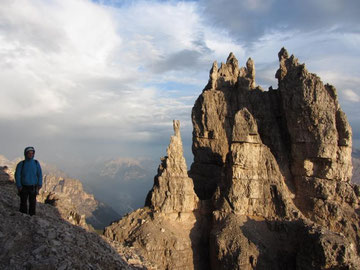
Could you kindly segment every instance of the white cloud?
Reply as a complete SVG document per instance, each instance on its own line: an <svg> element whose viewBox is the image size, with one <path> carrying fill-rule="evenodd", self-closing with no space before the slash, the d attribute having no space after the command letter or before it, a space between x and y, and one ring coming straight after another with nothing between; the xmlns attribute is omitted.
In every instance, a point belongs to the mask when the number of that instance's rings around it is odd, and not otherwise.
<svg viewBox="0 0 360 270"><path fill-rule="evenodd" d="M350 89L346 89L342 92L344 92L344 95L345 99L351 102L360 102L360 96L352 90Z"/></svg>
<svg viewBox="0 0 360 270"><path fill-rule="evenodd" d="M360 7L360 2L357 0L319 0L315 1L311 0L294 1L282 0L256 0L251 1L245 0L241 1L225 0L200 0L200 4L204 7L204 16L207 22L229 31L233 37L235 37L246 45L250 46L265 35L274 31L299 31L303 33L311 32L315 30L320 30L325 31L333 27L338 33L345 33L355 29L359 30L359 26L358 11Z"/></svg>
<svg viewBox="0 0 360 270"><path fill-rule="evenodd" d="M38 1L6 1L1 4L0 13L1 22L0 35L0 55L6 59L1 66L0 78L3 88L3 97L0 112L1 117L8 118L41 116L71 110L77 95L75 93L80 91L85 78L94 76L114 73L115 71L108 67L107 60L121 41L115 30L115 27L106 11L86 1ZM87 91L81 93L84 100ZM81 16L77 13L81 9Z"/></svg>
<svg viewBox="0 0 360 270"><path fill-rule="evenodd" d="M222 28L215 22L210 21L202 2L150 1L97 1L113 3L113 6L93 3L89 0L21 0L15 1L5 0L0 2L0 80L1 84L0 121L8 124L1 129L9 129L12 122L25 125L16 130L17 135L30 126L36 127L32 137L55 136L59 139L70 141L74 138L81 138L83 143L95 140L111 141L115 144L124 141L152 142L165 134L170 136L172 119L180 119L183 127L190 133L190 116L192 104L207 82L212 61L224 62L230 52L234 52L240 64L245 65L247 57L253 57L258 72L257 79L264 85L276 83L271 72L277 68L277 52L284 45L304 62L310 65L310 72L336 73L334 69L329 70L332 62L340 66L342 77L346 73L350 80L341 82L342 89L351 89L356 93L354 83L349 83L357 75L357 64L350 56L344 62L345 49L341 54L341 61L336 58L340 54L336 47L345 44L351 51L358 50L359 34L346 32L341 43L337 33L330 37L336 41L333 46L329 46L328 33L303 34L298 36L296 31L267 31L251 48L235 39L244 32L240 26L238 35L230 36L237 24ZM274 0L257 0L246 6L249 13L266 14L273 6ZM324 43L327 49L331 47L334 53L329 56L324 49ZM69 143L66 147L70 151L75 145ZM339 82L341 78L334 78L334 83ZM19 144L9 137L5 139ZM234 20L240 17L235 14Z"/></svg>
<svg viewBox="0 0 360 270"><path fill-rule="evenodd" d="M160 107L167 104L158 102L164 94L164 90L150 88L146 85L152 82L167 82L168 80L199 85L198 94L206 81L199 82L194 75L196 68L209 69L212 61L217 57L225 58L230 51L244 51L223 32L217 34L204 25L194 2L154 2L140 1L115 8L96 4L83 0L58 0L50 1L40 0L30 1L21 0L16 2L10 1L3 2L0 9L1 20L0 39L0 54L5 60L1 67L0 79L4 88L0 116L6 119L22 117L35 117L61 114L63 118L83 124L97 126L128 123L128 119L139 122L143 117L149 120L149 116L164 111ZM183 108L182 104L174 101L171 105ZM167 120L168 108L162 119ZM140 108L146 104L145 110ZM179 111L174 108L172 113Z"/></svg>

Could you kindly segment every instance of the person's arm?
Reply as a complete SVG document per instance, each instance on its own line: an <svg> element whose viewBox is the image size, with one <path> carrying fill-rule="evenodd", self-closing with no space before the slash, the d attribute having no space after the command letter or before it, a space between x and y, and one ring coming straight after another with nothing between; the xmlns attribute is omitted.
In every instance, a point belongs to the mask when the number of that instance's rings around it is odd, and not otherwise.
<svg viewBox="0 0 360 270"><path fill-rule="evenodd" d="M15 176L16 185L19 191L21 191L22 187L21 181L22 167L23 167L22 164L23 161L22 161L18 163L16 167Z"/></svg>

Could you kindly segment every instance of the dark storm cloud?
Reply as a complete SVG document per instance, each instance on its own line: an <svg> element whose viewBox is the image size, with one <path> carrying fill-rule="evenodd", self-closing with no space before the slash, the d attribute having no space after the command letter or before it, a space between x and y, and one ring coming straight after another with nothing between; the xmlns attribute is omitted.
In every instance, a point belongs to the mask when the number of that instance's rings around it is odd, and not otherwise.
<svg viewBox="0 0 360 270"><path fill-rule="evenodd" d="M200 70L200 68L205 68L208 63L208 60L205 60L206 56L214 52L206 45L204 38L204 34L200 32L196 38L196 39L192 41L192 49L184 49L170 54L162 57L162 59L158 61L152 66L152 70L156 73L161 73L170 71L175 70L193 70L195 69Z"/></svg>
<svg viewBox="0 0 360 270"><path fill-rule="evenodd" d="M197 51L193 50L182 50L180 51L172 54L157 62L153 67L154 72L159 73L166 72L172 70L190 69L194 67L199 65L199 60L201 56L201 53Z"/></svg>
<svg viewBox="0 0 360 270"><path fill-rule="evenodd" d="M244 0L240 1L224 0L201 0L200 3L204 7L203 12L207 22L216 26L228 29L232 36L236 37L239 41L250 42L254 42L264 35L273 31L291 31L310 32L315 30L322 29L337 31L359 32L360 28L359 19L360 1L356 0L319 0L315 1L311 0L296 1L280 0Z"/></svg>

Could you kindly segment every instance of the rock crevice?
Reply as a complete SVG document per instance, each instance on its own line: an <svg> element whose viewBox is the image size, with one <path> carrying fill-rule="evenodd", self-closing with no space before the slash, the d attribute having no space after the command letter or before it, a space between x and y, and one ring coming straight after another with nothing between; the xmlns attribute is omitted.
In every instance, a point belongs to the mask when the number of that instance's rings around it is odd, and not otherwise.
<svg viewBox="0 0 360 270"><path fill-rule="evenodd" d="M175 134L172 138L168 150L168 156L163 159L146 202L146 207L133 213L107 228L107 237L130 243L143 251L143 255L158 264L161 269L178 269L186 265L187 269L215 269L359 269L360 236L359 199L359 188L350 184L352 166L351 161L351 128L338 102L335 87L322 83L319 77L311 73L282 47L278 55L280 64L275 76L278 80L278 88L265 91L255 83L255 66L250 57L246 63L246 67L240 67L234 53L230 54L225 64L221 63L220 68L215 61L211 69L208 83L196 101L192 110L194 160L188 175L183 157L178 123L174 123ZM161 228L161 236L154 236L155 228Z"/></svg>

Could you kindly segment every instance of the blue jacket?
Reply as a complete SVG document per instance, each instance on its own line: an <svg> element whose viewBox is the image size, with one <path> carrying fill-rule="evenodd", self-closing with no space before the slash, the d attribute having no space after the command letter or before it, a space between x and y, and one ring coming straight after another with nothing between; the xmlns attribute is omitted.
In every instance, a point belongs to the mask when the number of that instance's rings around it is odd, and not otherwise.
<svg viewBox="0 0 360 270"><path fill-rule="evenodd" d="M36 161L33 159L25 159L25 160L18 163L16 168L15 175L16 184L19 188L23 186L24 185L35 185L41 187L42 185L42 172L41 167L38 161Z"/></svg>

